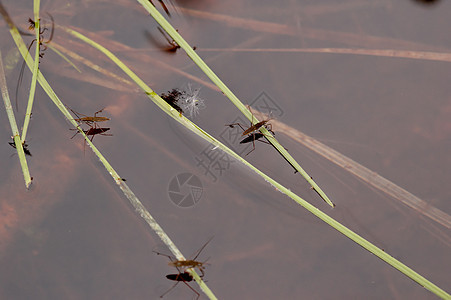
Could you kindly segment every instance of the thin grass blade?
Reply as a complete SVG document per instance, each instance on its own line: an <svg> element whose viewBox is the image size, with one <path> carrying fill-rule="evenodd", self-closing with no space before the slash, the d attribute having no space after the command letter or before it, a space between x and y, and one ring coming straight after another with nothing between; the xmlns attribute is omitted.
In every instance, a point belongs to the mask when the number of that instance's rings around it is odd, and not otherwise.
<svg viewBox="0 0 451 300"><path fill-rule="evenodd" d="M148 86L130 69L111 52L101 45L81 34L69 28L62 28L67 32L96 48L118 65L148 96L154 103L175 120L197 135L209 142L217 148L223 151L248 167L255 172L279 191L287 195L317 217L353 241L381 259L438 296L445 299L451 298L451 295L410 268L381 249L327 215L291 191L262 172L198 126L182 115L165 101ZM192 274L196 281L208 297L215 299L206 285L204 286L203 281L193 272Z"/></svg>
<svg viewBox="0 0 451 300"><path fill-rule="evenodd" d="M40 41L40 21L39 14L40 0L34 0L34 24L36 40L35 47L35 56L34 63L32 71L32 77L27 107L22 131L22 135L21 139L22 143L25 143L28 128L31 117L33 104L35 96L36 85L37 81L37 72L39 67L40 49L41 44Z"/></svg>
<svg viewBox="0 0 451 300"><path fill-rule="evenodd" d="M146 0L137 0L161 26L187 54L198 66L218 87L229 99L249 120L255 124L259 122L247 108L206 64L170 23L166 20L150 2ZM269 137L268 140L276 149L309 183L315 191L319 194L322 199L332 207L336 206L315 182L312 178L297 162L287 151L269 132L266 128L262 127L259 129L264 135Z"/></svg>
<svg viewBox="0 0 451 300"><path fill-rule="evenodd" d="M2 54L0 50L0 88L2 93L2 97L4 101L5 109L6 110L12 132L15 145L21 166L25 182L26 189L28 189L32 181L29 171L28 166L25 155L19 132L9 96L6 81L3 64Z"/></svg>
<svg viewBox="0 0 451 300"><path fill-rule="evenodd" d="M41 86L44 90L70 123L83 135L86 141L93 151L97 156L131 204L136 211L160 238L178 260L186 260L180 251L161 227L142 204L133 192L119 175L95 146L70 114L66 107L57 96L40 71L38 70L37 75L37 79ZM34 60L29 56L27 56L27 49L17 28L15 26L10 28L10 32L15 42L26 62L30 70L34 67ZM213 293L197 274L194 270L190 269L187 271L191 271L193 277L199 279L198 283L211 299L217 299ZM17 130L17 139L21 139L20 138Z"/></svg>

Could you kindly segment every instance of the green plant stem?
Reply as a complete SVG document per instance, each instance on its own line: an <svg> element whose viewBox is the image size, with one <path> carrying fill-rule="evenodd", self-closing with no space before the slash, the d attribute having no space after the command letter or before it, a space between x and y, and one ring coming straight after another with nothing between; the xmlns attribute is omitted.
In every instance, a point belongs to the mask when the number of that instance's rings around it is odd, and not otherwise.
<svg viewBox="0 0 451 300"><path fill-rule="evenodd" d="M447 299L451 296L446 292L401 262L377 247L356 233L341 224L291 191L262 172L249 163L212 136L185 117L181 115L167 103L147 85L142 80L111 52L106 48L76 31L69 28L61 27L67 32L96 48L118 65L148 96L153 102L175 120L194 133L228 154L248 167L277 189L291 198L310 212L359 245L375 255L407 276L435 294L442 298ZM208 297L211 291L203 288L202 281L198 281L196 276L193 276Z"/></svg>
<svg viewBox="0 0 451 300"><path fill-rule="evenodd" d="M187 54L198 66L218 87L229 99L249 120L255 124L259 122L259 120L252 116L252 114L247 108L206 64L193 49L163 16L158 11L148 0L137 0L161 26ZM267 138L268 140L276 149L288 162L292 166L307 180L314 190L319 194L322 199L332 207L336 206L315 182L312 178L297 162L287 151L270 133L263 125L260 130Z"/></svg>
<svg viewBox="0 0 451 300"><path fill-rule="evenodd" d="M161 227L142 204L133 192L100 152L89 139L81 128L70 114L66 107L57 96L38 68L37 73L37 80L44 90L70 123L76 128L77 128L93 151L97 156L131 204L136 211L156 233L178 260L186 260L180 251ZM30 70L34 67L34 60L29 56L27 56L27 49L17 28L11 22L12 26L10 32L18 48ZM195 278L201 287L211 299L218 299L192 268L187 270ZM16 125L17 136L17 140L20 141ZM9 102L9 107L12 109Z"/></svg>
<svg viewBox="0 0 451 300"><path fill-rule="evenodd" d="M2 96L12 132L16 150L17 151L24 178L26 188L28 189L32 181L29 171L24 151L16 121L9 96L6 81L3 64L2 54L0 50L0 84Z"/></svg>
<svg viewBox="0 0 451 300"><path fill-rule="evenodd" d="M40 21L39 14L40 0L34 0L34 12L35 32L36 40L34 65L32 71L32 77L29 96L24 123L22 131L22 135L21 139L22 143L25 143L28 128L31 117L33 104L35 96L36 85L37 81L37 74L39 66L40 50L41 43L40 40Z"/></svg>

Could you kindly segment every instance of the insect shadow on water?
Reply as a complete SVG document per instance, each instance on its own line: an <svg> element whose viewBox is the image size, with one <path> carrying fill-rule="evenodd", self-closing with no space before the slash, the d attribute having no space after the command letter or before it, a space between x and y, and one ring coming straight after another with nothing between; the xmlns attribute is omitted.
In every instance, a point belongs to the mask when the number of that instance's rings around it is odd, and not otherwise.
<svg viewBox="0 0 451 300"><path fill-rule="evenodd" d="M49 39L45 40L44 35L45 31L50 30L44 26L40 26L39 33L39 41L33 39L28 47L27 54L28 55L33 44L36 42L40 48L39 58L43 58L44 52L47 48L46 44L48 44L52 41L54 33L54 20L51 14L47 12L46 14L48 15L51 21L51 27ZM18 82L16 86L15 96L16 102L16 109L18 112L18 102L19 88L21 84L26 63L26 58L22 64L21 69L19 75ZM28 20L29 26L28 30L35 30L36 23L33 19L29 18Z"/></svg>
<svg viewBox="0 0 451 300"><path fill-rule="evenodd" d="M234 123L225 125L231 128L235 128L235 126L239 126L243 130L242 135L243 136L247 134L248 136L241 140L239 144L243 144L253 142L253 149L248 152L246 156L255 150L255 141L259 141L268 144L272 146L280 153L272 144L267 141L261 140L262 136L266 138L266 135L258 131L263 125L269 132L275 135L275 133L272 129L272 124L267 122L274 118L270 117L255 124L253 124L253 119L254 115L249 105L247 106L250 111L252 115L252 119L250 127L246 129L239 123ZM284 156L282 155L285 161L294 169L295 175L298 171L294 165Z"/></svg>
<svg viewBox="0 0 451 300"><path fill-rule="evenodd" d="M178 283L182 282L190 288L196 295L197 300L200 296L199 292L198 292L192 287L187 283L193 281L193 277L190 273L186 272L187 271L181 272L178 268L176 269L180 272L176 274L170 274L166 275L166 278L173 281L177 282L169 289L160 296L160 298L162 298L167 294L174 288L176 287ZM203 275L199 277L203 278Z"/></svg>
<svg viewBox="0 0 451 300"><path fill-rule="evenodd" d="M252 115L252 119L250 127L246 129L239 123L226 124L225 126L229 126L231 128L235 128L235 126L239 126L243 131L242 136L248 135L244 139L239 142L242 144L253 142L253 149L248 152L246 156L255 150L255 141L259 141L267 144L271 144L267 141L261 140L262 137L266 137L266 135L258 131L261 127L265 127L268 131L275 135L274 131L272 129L272 125L268 122L272 119L271 117L254 124L253 117L254 119L254 114L253 114L250 106L248 104L248 108Z"/></svg>
<svg viewBox="0 0 451 300"><path fill-rule="evenodd" d="M108 136L112 136L112 134L106 134L104 133L110 130L110 128L102 127L92 127L87 130L82 129L84 133L88 136L91 136L90 141L92 142L95 135L101 135ZM71 138L71 139L76 136L79 132L80 131L77 131ZM70 129L72 130L79 130L77 129Z"/></svg>
<svg viewBox="0 0 451 300"><path fill-rule="evenodd" d="M208 259L203 262L197 261L197 258L203 250L213 238L212 236L196 253L196 254L192 259L186 260L177 260L175 257L155 251L152 251L157 254L168 257L170 261L168 265L176 268L178 272L177 274L169 274L165 277L170 280L176 281L176 283L168 290L159 297L162 298L174 288L176 287L179 282L182 282L186 285L197 295L196 299L200 298L200 294L187 283L192 281L193 277L190 273L185 270L193 268L191 269L197 268L201 273L200 277L203 278L205 275L204 271L207 264Z"/></svg>

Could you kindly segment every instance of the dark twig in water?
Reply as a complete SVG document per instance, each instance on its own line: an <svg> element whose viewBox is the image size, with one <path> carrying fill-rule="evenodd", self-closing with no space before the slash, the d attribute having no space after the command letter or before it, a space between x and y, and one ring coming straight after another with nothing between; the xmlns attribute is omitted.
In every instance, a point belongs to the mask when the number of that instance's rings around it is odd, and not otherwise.
<svg viewBox="0 0 451 300"><path fill-rule="evenodd" d="M24 153L29 156L31 157L32 155L28 148L28 145L25 141L22 146L23 146ZM16 149L16 145L14 141L12 142L8 142L10 146L11 146L15 149Z"/></svg>
<svg viewBox="0 0 451 300"><path fill-rule="evenodd" d="M163 9L168 16L171 17L171 15L167 7L163 1L162 0L158 0L160 3ZM155 7L155 6L152 1L153 0L149 0L150 3Z"/></svg>
<svg viewBox="0 0 451 300"><path fill-rule="evenodd" d="M175 54L180 47L164 30L159 27L158 28L159 31L166 41L166 43L162 42L161 39L158 39L152 35L149 31L145 31L145 34L148 40L155 46L159 49L169 54Z"/></svg>
<svg viewBox="0 0 451 300"><path fill-rule="evenodd" d="M183 109L178 105L178 101L185 95L185 92L178 89L171 89L173 90L166 92L168 93L162 93L160 96L161 98L167 102L167 103L181 114L183 114Z"/></svg>

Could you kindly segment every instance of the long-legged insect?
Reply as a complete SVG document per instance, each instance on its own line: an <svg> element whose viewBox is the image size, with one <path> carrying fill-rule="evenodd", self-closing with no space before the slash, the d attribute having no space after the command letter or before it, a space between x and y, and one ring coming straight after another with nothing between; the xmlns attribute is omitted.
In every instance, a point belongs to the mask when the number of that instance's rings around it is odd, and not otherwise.
<svg viewBox="0 0 451 300"><path fill-rule="evenodd" d="M152 251L158 255L162 255L168 257L170 261L168 264L176 268L179 273L177 274L170 274L166 275L166 279L177 281L170 289L160 296L161 298L174 288L180 282L184 282L197 296L197 300L200 296L200 294L190 286L187 282L191 282L193 279L192 275L185 270L192 268L197 268L201 273L200 277L202 278L205 276L204 272L206 261L202 262L196 261L197 258L203 250L212 239L212 237L197 251L197 253L192 259L186 260L176 260L173 256L154 251Z"/></svg>
<svg viewBox="0 0 451 300"><path fill-rule="evenodd" d="M77 112L72 109L66 105L67 108L72 111L72 113L76 115L78 117L73 120L80 124L84 124L83 123L91 127L97 127L97 123L99 122L103 122L111 120L109 119L111 118L101 116L97 116L97 114L101 113L105 109L102 109L94 113L94 116L88 116Z"/></svg>
<svg viewBox="0 0 451 300"><path fill-rule="evenodd" d="M40 28L39 37L39 45L44 47L40 50L45 51L47 48L46 44L49 44L53 38L54 32L54 20L51 14L47 12L46 14L48 15L52 23L51 30L49 38L45 41L43 36L44 32L49 29L46 27L42 27ZM34 30L36 25L36 23L33 19L29 18L28 22L30 23L29 28L30 30ZM42 58L44 54L43 52L39 54L41 58ZM35 38L30 45L30 47L33 42L37 42Z"/></svg>
<svg viewBox="0 0 451 300"><path fill-rule="evenodd" d="M170 17L171 15L167 7L162 0L158 0L160 3L162 7L166 14ZM150 3L154 6L155 6L152 1L153 0L149 0Z"/></svg>
<svg viewBox="0 0 451 300"><path fill-rule="evenodd" d="M175 53L177 50L181 48L180 45L178 45L176 41L169 37L165 31L159 27L157 28L164 37L169 44L164 50L167 52L171 52Z"/></svg>
<svg viewBox="0 0 451 300"><path fill-rule="evenodd" d="M178 268L176 269L180 272L176 274L170 274L166 275L166 278L170 280L176 281L176 283L159 297L162 298L178 285L178 283L182 282L186 285L197 295L196 298L197 300L200 296L200 294L192 287L187 283L193 281L193 276L189 273L185 271L186 272L181 272ZM203 277L202 275L201 278Z"/></svg>
<svg viewBox="0 0 451 300"><path fill-rule="evenodd" d="M255 124L253 124L253 119L254 115L252 111L250 106L247 106L252 115L252 119L250 127L246 129L239 123L234 123L225 125L233 128L237 125L238 126L243 130L242 135L242 136L249 135L239 142L241 144L253 142L253 149L249 151L246 155L246 156L255 150L255 141L258 141L270 144L269 142L261 140L262 137L267 137L262 133L257 131L262 127L264 127L270 132L274 135L275 134L273 130L272 129L272 124L268 123L272 118L269 118L261 121Z"/></svg>
<svg viewBox="0 0 451 300"><path fill-rule="evenodd" d="M158 255L162 255L168 257L170 260L169 265L174 267L178 269L181 268L184 272L186 269L193 268L197 268L201 273L201 277L205 276L204 271L205 267L203 266L207 264L206 262L208 259L204 262L196 261L197 258L205 247L206 247L213 237L211 237L197 252L197 253L194 257L194 258L187 260L178 260L173 257L173 256L154 251L152 251Z"/></svg>
<svg viewBox="0 0 451 300"><path fill-rule="evenodd" d="M73 114L75 114L77 118L74 119L80 126L84 124L88 125L90 128L86 130L80 127L80 128L88 137L91 136L90 141L92 142L95 135L113 136L110 134L104 133L111 129L110 128L102 127L98 127L98 122L104 122L110 120L109 118L101 116L96 116L104 110L102 109L94 113L94 116L89 116L76 112L72 109L66 105L67 108L72 111ZM78 131L71 137L71 139L75 137L79 132L78 128L70 130L76 130ZM84 150L85 152L86 141L84 141Z"/></svg>
<svg viewBox="0 0 451 300"><path fill-rule="evenodd" d="M167 42L166 44L162 42L151 34L150 32L146 31L145 34L148 40L158 48L169 54L175 54L180 47L164 30L159 27L157 27L161 34Z"/></svg>
<svg viewBox="0 0 451 300"><path fill-rule="evenodd" d="M158 29L163 36L167 42L169 44L165 44L161 42L155 38L153 36L150 32L146 31L145 33L148 40L158 48L168 53L169 54L174 54L178 51L177 50L181 48L179 44L173 39L160 27L158 27ZM198 48L195 46L193 46L192 50L196 50ZM178 29L175 30L178 32Z"/></svg>
<svg viewBox="0 0 451 300"><path fill-rule="evenodd" d="M49 29L46 27L40 27L39 34L39 42L35 39L33 39L28 47L27 56L32 46L35 42L38 43L38 47L41 47L39 56L42 58L44 56L44 52L47 48L46 44L48 44L52 41L54 33L54 20L51 14L47 12L47 14L51 20L52 26L51 25L51 30L49 38L45 41L44 38L44 32ZM16 110L18 110L18 96L19 88L21 84L23 77L24 70L26 63L26 59L25 59L22 64L17 85L16 88L15 94L16 102ZM30 18L29 17L28 23L29 21L29 30L34 30L36 25L36 22Z"/></svg>

